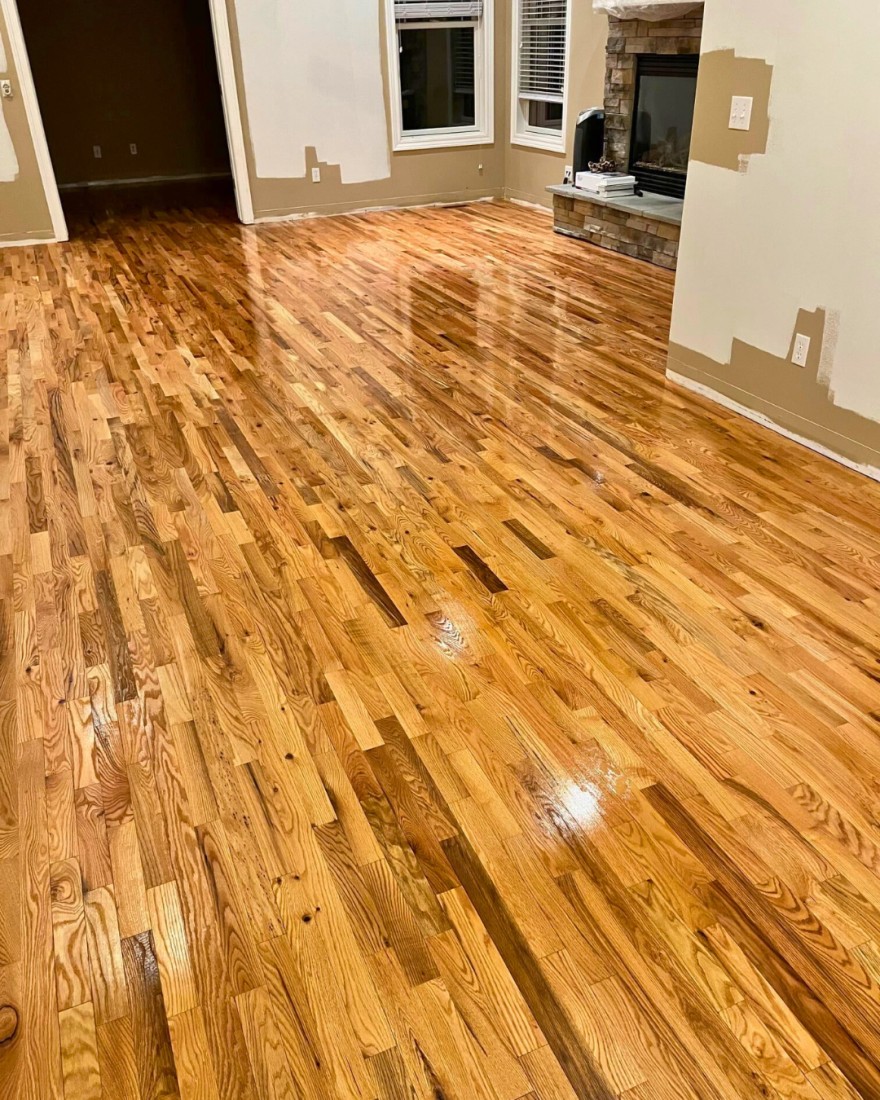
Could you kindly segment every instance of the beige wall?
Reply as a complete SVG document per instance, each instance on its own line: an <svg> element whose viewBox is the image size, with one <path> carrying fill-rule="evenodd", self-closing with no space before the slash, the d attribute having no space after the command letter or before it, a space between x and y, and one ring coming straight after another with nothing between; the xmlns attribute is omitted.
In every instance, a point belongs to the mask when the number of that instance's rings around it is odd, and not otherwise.
<svg viewBox="0 0 880 1100"><path fill-rule="evenodd" d="M261 179L255 173L247 120L247 93L238 56L236 62L255 213L258 218L297 213L331 213L372 206L415 204L502 195L550 206L545 186L562 180L565 164L571 161L575 118L581 109L603 103L607 17L593 13L590 0L572 0L571 76L569 85L567 153L555 154L511 144L511 96L512 0L495 0L495 143L488 145L421 152L392 153L390 178L365 183L342 185L337 166L322 164L312 150L308 155L305 179ZM388 101L389 83L384 0L374 0L380 27L383 52L383 73ZM236 3L244 0L227 0L234 46L237 46ZM311 168L321 167L321 183L311 183Z"/></svg>
<svg viewBox="0 0 880 1100"><path fill-rule="evenodd" d="M247 89L243 83L240 58L236 55L236 68L249 162L254 210L257 218L299 213L332 213L375 206L415 204L499 196L503 193L504 172L506 101L496 88L494 144L449 150L411 151L391 154L391 172L388 178L364 183L342 184L338 166L320 164L313 151L308 153L306 176L300 179L263 179L256 176L247 119ZM504 7L508 0L498 0L499 10L496 16L496 63L503 73L507 34ZM382 45L382 65L388 101L388 66L384 0L362 0L375 4ZM237 44L236 5L250 0L227 0L235 54ZM311 168L321 166L321 183L311 182ZM391 138L389 118L388 139L390 148ZM500 74L496 69L496 84Z"/></svg>
<svg viewBox="0 0 880 1100"><path fill-rule="evenodd" d="M880 375L875 327L880 288L880 221L875 215L877 174L880 169L880 129L866 124L865 112L876 97L876 44L880 37L880 8L875 0L851 0L835 7L833 33L829 38L827 5L801 0L711 0L706 7L701 70L671 338L670 372L779 427L859 466L880 470ZM756 98L752 133L729 131L730 97L736 93ZM789 362L796 332L812 337L811 355L804 369Z"/></svg>
<svg viewBox="0 0 880 1100"><path fill-rule="evenodd" d="M511 107L512 19L507 19L508 31L504 82L499 91L505 102L504 136L506 145L505 162L505 193L507 197L552 207L552 198L545 190L548 185L562 182L565 166L572 161L576 117L581 111L604 104L605 56L608 34L608 20L606 15L593 12L591 0L571 0L572 14L570 53L570 69L567 102L567 136L565 153L553 153L511 143ZM513 0L498 0L510 13Z"/></svg>
<svg viewBox="0 0 880 1100"><path fill-rule="evenodd" d="M46 201L18 83L18 75L13 66L7 29L0 10L0 34L8 68L2 75L12 80L16 91L15 99L2 101L2 111L11 136L18 162L18 175L14 181L0 183L0 243L14 241L36 239L52 239L53 231L50 214Z"/></svg>
<svg viewBox="0 0 880 1100"><path fill-rule="evenodd" d="M495 143L457 149L392 153L389 177L366 183L342 184L338 166L320 163L313 150L307 151L307 169L303 179L270 179L257 177L248 129L247 90L243 80L237 34L236 5L250 0L227 0L255 214L257 218L312 213L333 213L374 206L415 204L503 196L549 205L546 186L561 180L565 164L571 161L575 117L582 108L603 103L607 18L593 13L590 0L572 0L571 74L569 88L567 153L556 154L510 144L511 95L511 0L496 0L495 37ZM6 107L22 170L15 184L0 184L0 238L51 237L51 225L35 163L20 97ZM382 45L383 76L388 100L388 69L384 0L363 0L375 4ZM311 168L321 166L321 182L311 182Z"/></svg>

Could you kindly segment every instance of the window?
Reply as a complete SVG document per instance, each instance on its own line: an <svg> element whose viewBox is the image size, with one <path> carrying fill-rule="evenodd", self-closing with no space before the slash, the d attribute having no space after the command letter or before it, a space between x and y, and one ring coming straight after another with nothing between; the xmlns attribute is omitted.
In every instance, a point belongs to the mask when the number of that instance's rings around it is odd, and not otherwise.
<svg viewBox="0 0 880 1100"><path fill-rule="evenodd" d="M490 143L493 139L493 0L387 0L389 25L389 53L391 73L394 150L419 149Z"/></svg>
<svg viewBox="0 0 880 1100"><path fill-rule="evenodd" d="M570 0L514 0L515 21L513 69L512 142L555 151L565 151L565 107L568 59Z"/></svg>

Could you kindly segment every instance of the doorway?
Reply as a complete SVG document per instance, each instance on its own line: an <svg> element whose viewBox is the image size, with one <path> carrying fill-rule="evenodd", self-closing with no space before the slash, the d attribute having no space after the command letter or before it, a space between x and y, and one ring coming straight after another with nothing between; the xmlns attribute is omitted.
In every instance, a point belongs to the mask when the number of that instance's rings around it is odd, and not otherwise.
<svg viewBox="0 0 880 1100"><path fill-rule="evenodd" d="M91 0L83 4L58 4L56 0L17 0L18 11L54 173L70 230L76 235L104 216L142 211L150 214L181 207L202 209L214 216L235 216L235 195L209 0Z"/></svg>

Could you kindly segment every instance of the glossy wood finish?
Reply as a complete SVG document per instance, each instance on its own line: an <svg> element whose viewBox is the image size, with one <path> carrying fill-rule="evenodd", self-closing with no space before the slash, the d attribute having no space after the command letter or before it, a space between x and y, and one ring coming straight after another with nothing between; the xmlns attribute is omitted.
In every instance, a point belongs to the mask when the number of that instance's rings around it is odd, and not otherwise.
<svg viewBox="0 0 880 1100"><path fill-rule="evenodd" d="M479 205L243 229L226 220L180 215L104 222L75 244L0 255L3 374L0 478L0 1096L7 1098L461 1100L863 1099L880 1096L880 489L868 481L663 382L672 280L659 270L552 235L546 217L511 205Z"/></svg>

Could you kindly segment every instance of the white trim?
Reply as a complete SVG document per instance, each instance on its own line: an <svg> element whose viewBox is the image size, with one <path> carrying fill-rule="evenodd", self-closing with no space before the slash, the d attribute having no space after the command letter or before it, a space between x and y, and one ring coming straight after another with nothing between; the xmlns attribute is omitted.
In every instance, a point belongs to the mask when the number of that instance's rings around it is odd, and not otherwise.
<svg viewBox="0 0 880 1100"><path fill-rule="evenodd" d="M0 237L0 248L34 246L44 246L58 243L55 238L33 238L18 240L5 240Z"/></svg>
<svg viewBox="0 0 880 1100"><path fill-rule="evenodd" d="M475 111L477 125L470 128L438 130L404 133L403 129L398 42L394 0L385 0L386 30L392 134L392 150L396 152L494 144L495 0L484 0L481 24L475 24ZM420 27L444 25L440 20L427 23L412 23L406 25L409 30ZM450 26L462 26L468 24L452 22Z"/></svg>
<svg viewBox="0 0 880 1100"><path fill-rule="evenodd" d="M227 0L209 0L225 123L239 219L245 224L253 224L255 220L238 85L236 78Z"/></svg>
<svg viewBox="0 0 880 1100"><path fill-rule="evenodd" d="M19 90L22 99L53 228L54 239L59 242L68 240L68 232L45 134L23 33L15 0L0 0L0 11L4 17L10 42L12 66L15 72Z"/></svg>
<svg viewBox="0 0 880 1100"><path fill-rule="evenodd" d="M521 38L521 0L513 0L511 14L513 22L511 37L512 46L511 63L511 144L564 154L567 146L571 60L572 20L573 0L566 0L566 46L562 125L560 131L551 130L530 126L523 113L522 104L526 97L519 96L519 69Z"/></svg>
<svg viewBox="0 0 880 1100"><path fill-rule="evenodd" d="M459 200L442 201L396 205L385 205L365 207L348 210L324 212L295 212L290 214L261 216L256 219L255 225L272 224L327 218L343 217L382 212L437 208L446 208L461 207L479 203L488 203L500 201L496 195L487 195L474 198L467 198Z"/></svg>
<svg viewBox="0 0 880 1100"><path fill-rule="evenodd" d="M546 215L552 217L554 213L552 208L536 202L515 197L511 195L505 194L504 201L509 202L515 205L529 209Z"/></svg>
<svg viewBox="0 0 880 1100"><path fill-rule="evenodd" d="M724 395L708 386L672 370L667 370L666 375L667 379L683 388L738 414L852 470L880 482L880 468L866 464L861 464L836 453L823 445L784 428L767 416Z"/></svg>
<svg viewBox="0 0 880 1100"><path fill-rule="evenodd" d="M566 149L565 132L565 107L563 111L563 122L562 129L558 132L529 126L523 123L523 130L517 130L517 122L522 120L522 113L519 108L520 98L515 96L515 104L512 110L514 114L511 138L511 144L557 153L564 154Z"/></svg>

